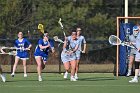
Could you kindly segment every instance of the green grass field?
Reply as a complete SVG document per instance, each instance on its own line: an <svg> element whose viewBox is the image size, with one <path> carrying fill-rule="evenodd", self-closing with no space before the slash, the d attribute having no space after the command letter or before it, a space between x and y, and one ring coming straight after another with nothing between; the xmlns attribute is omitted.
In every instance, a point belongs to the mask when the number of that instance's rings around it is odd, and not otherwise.
<svg viewBox="0 0 140 93"><path fill-rule="evenodd" d="M80 73L79 75L80 77L78 81L76 82L72 82L68 79L63 79L63 75L55 73L43 73L43 81L41 82L37 81L37 73L29 73L27 78L24 78L22 73L18 74L15 74L17 75L13 78L9 75L11 74L6 74L7 80L7 82L3 83L4 82L0 81L0 93L139 93L140 91L140 81L139 83L131 84L127 82L132 78L130 77L120 77L117 79L110 73Z"/></svg>

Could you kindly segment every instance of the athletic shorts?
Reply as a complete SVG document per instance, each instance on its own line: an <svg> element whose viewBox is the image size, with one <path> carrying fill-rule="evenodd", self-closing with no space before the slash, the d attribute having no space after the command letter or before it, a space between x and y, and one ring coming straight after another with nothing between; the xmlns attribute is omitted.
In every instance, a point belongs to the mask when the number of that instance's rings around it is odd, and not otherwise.
<svg viewBox="0 0 140 93"><path fill-rule="evenodd" d="M136 51L135 61L136 61L140 62L140 52Z"/></svg>
<svg viewBox="0 0 140 93"><path fill-rule="evenodd" d="M43 62L47 62L48 58L48 55L44 53L34 53L35 58L41 57L43 61Z"/></svg>
<svg viewBox="0 0 140 93"><path fill-rule="evenodd" d="M63 63L69 62L73 60L76 60L76 53L72 53L71 55L68 54L63 51L62 51L61 55L61 59Z"/></svg>
<svg viewBox="0 0 140 93"><path fill-rule="evenodd" d="M135 49L131 49L130 52L130 56L134 56L136 54L136 50Z"/></svg>
<svg viewBox="0 0 140 93"><path fill-rule="evenodd" d="M25 51L23 52L17 52L16 57L22 60L25 60L29 59L29 56L27 52Z"/></svg>
<svg viewBox="0 0 140 93"><path fill-rule="evenodd" d="M74 53L76 53L76 59L79 60L81 56L81 52L82 51L78 50Z"/></svg>

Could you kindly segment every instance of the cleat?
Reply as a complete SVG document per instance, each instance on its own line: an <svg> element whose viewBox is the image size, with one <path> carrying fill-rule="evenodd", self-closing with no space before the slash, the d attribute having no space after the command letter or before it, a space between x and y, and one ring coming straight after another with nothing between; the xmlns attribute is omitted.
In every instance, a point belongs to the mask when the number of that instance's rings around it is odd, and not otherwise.
<svg viewBox="0 0 140 93"><path fill-rule="evenodd" d="M40 75L38 78L38 81L42 81L42 77Z"/></svg>
<svg viewBox="0 0 140 93"><path fill-rule="evenodd" d="M133 79L128 82L130 83L138 83L138 79L134 79L133 77Z"/></svg>
<svg viewBox="0 0 140 93"><path fill-rule="evenodd" d="M1 77L3 82L6 82L6 79L4 74L2 74L0 75Z"/></svg>
<svg viewBox="0 0 140 93"><path fill-rule="evenodd" d="M131 74L132 73L127 73L126 77L127 76L128 78Z"/></svg>
<svg viewBox="0 0 140 93"><path fill-rule="evenodd" d="M10 75L13 77L16 75L13 73Z"/></svg>
<svg viewBox="0 0 140 93"><path fill-rule="evenodd" d="M70 81L78 81L73 77L72 78L71 76Z"/></svg>
<svg viewBox="0 0 140 93"><path fill-rule="evenodd" d="M68 72L65 72L64 77L64 79L67 79L68 75Z"/></svg>
<svg viewBox="0 0 140 93"><path fill-rule="evenodd" d="M27 77L27 74L24 74L24 77Z"/></svg>

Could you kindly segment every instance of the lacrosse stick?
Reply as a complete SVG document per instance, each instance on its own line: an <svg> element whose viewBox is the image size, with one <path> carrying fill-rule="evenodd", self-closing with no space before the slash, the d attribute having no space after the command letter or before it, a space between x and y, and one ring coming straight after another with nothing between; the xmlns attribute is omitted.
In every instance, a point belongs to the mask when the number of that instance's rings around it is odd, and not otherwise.
<svg viewBox="0 0 140 93"><path fill-rule="evenodd" d="M29 49L22 48L12 47L4 47L6 46L0 48L3 50L3 49L12 50L31 50Z"/></svg>
<svg viewBox="0 0 140 93"><path fill-rule="evenodd" d="M54 36L53 39L58 42L63 43L65 42L63 41L62 40L57 37L59 36Z"/></svg>
<svg viewBox="0 0 140 93"><path fill-rule="evenodd" d="M123 41L123 42L119 39L121 38L116 37L118 36L112 35L109 37L109 43L112 45L118 45L127 46L132 48L136 48L134 49L138 50L135 45L131 44L129 43L131 42L127 42Z"/></svg>
<svg viewBox="0 0 140 93"><path fill-rule="evenodd" d="M15 51L10 51L12 52L4 53L0 53L0 55L14 55L14 56L18 53Z"/></svg>
<svg viewBox="0 0 140 93"><path fill-rule="evenodd" d="M61 19L60 17L58 22L60 25L64 35L65 38L66 36L66 35L63 29L63 24L61 23Z"/></svg>
<svg viewBox="0 0 140 93"><path fill-rule="evenodd" d="M60 43L64 43L64 41L62 41L62 40L57 37L59 36L54 36L53 39L57 42L59 42L58 47L62 44Z"/></svg>

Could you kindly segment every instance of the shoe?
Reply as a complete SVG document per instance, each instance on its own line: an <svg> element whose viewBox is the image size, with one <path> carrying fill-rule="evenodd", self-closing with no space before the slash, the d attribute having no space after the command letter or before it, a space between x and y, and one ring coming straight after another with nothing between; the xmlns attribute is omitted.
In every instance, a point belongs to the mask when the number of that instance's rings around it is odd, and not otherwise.
<svg viewBox="0 0 140 93"><path fill-rule="evenodd" d="M127 76L128 78L131 74L132 73L127 73L126 77Z"/></svg>
<svg viewBox="0 0 140 93"><path fill-rule="evenodd" d="M128 82L130 83L138 83L138 79L134 79L133 77L133 79Z"/></svg>
<svg viewBox="0 0 140 93"><path fill-rule="evenodd" d="M140 78L140 73L138 75Z"/></svg>
<svg viewBox="0 0 140 93"><path fill-rule="evenodd" d="M10 75L13 77L16 75L13 73Z"/></svg>
<svg viewBox="0 0 140 93"><path fill-rule="evenodd" d="M3 82L6 82L6 79L4 74L2 74L0 75L1 77Z"/></svg>
<svg viewBox="0 0 140 93"><path fill-rule="evenodd" d="M38 78L38 81L42 81L42 77L40 75Z"/></svg>
<svg viewBox="0 0 140 93"><path fill-rule="evenodd" d="M27 77L27 74L24 74L24 77Z"/></svg>
<svg viewBox="0 0 140 93"><path fill-rule="evenodd" d="M78 79L78 77L76 73L75 76L74 76L77 81Z"/></svg>
<svg viewBox="0 0 140 93"><path fill-rule="evenodd" d="M78 81L72 76L70 79L70 81Z"/></svg>
<svg viewBox="0 0 140 93"><path fill-rule="evenodd" d="M68 72L65 72L64 77L64 79L67 79L68 75Z"/></svg>

